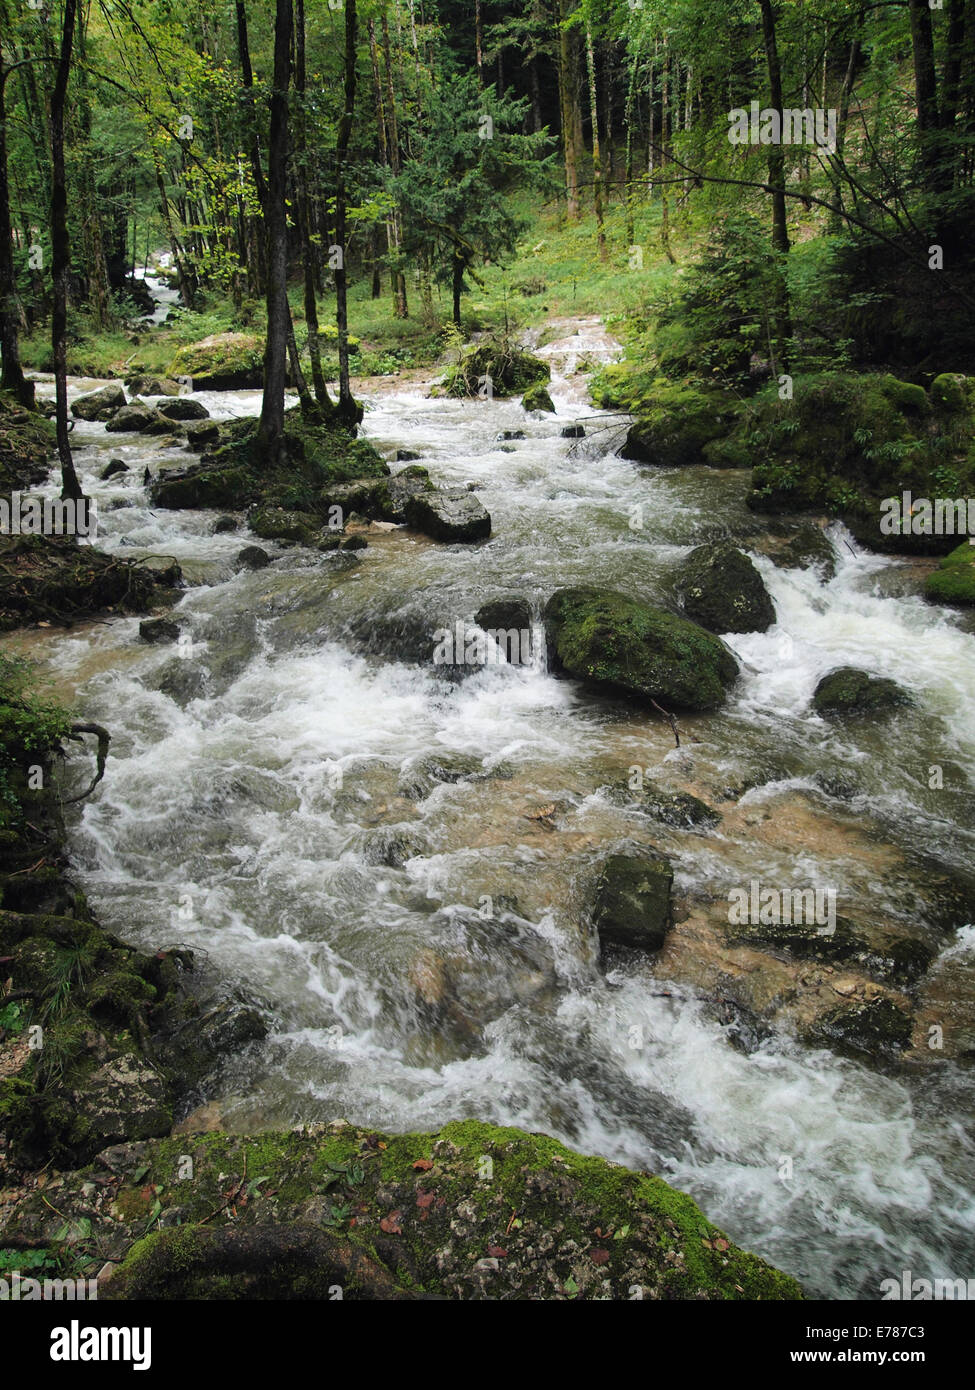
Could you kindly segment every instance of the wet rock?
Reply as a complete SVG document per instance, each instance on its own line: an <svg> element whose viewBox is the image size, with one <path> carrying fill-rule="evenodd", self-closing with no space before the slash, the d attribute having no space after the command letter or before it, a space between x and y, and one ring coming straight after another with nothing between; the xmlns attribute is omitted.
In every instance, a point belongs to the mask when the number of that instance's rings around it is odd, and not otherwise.
<svg viewBox="0 0 975 1390"><path fill-rule="evenodd" d="M360 551L368 548L368 542L365 536L359 535L354 535L341 541L339 548L343 551Z"/></svg>
<svg viewBox="0 0 975 1390"><path fill-rule="evenodd" d="M669 708L708 710L719 707L739 670L734 657L719 639L691 622L612 591L590 588L559 589L548 601L544 614L551 663L597 688L636 697L645 702L657 701Z"/></svg>
<svg viewBox="0 0 975 1390"><path fill-rule="evenodd" d="M713 632L763 632L776 621L774 606L760 574L749 557L732 544L699 546L684 560L676 586L687 616Z"/></svg>
<svg viewBox="0 0 975 1390"><path fill-rule="evenodd" d="M611 798L619 804L636 804L641 811L659 821L675 828L711 827L720 820L720 815L701 799L689 793L669 791L648 783L639 789L632 789L625 780L611 788Z"/></svg>
<svg viewBox="0 0 975 1390"><path fill-rule="evenodd" d="M187 376L191 379L194 390L232 390L259 389L263 383L263 358L264 342L258 335L234 332L225 332L212 335L179 351L170 366L171 374L176 377Z"/></svg>
<svg viewBox="0 0 975 1390"><path fill-rule="evenodd" d="M121 459L111 459L109 463L105 468L100 475L101 480L105 481L109 480L113 477L129 471L128 465Z"/></svg>
<svg viewBox="0 0 975 1390"><path fill-rule="evenodd" d="M265 550L258 546L250 545L243 548L238 554L236 558L238 566L246 569L255 570L263 568L271 563L270 557Z"/></svg>
<svg viewBox="0 0 975 1390"><path fill-rule="evenodd" d="M396 450L395 459L398 462L413 462L419 460L422 456L419 452L409 449L402 448Z"/></svg>
<svg viewBox="0 0 975 1390"><path fill-rule="evenodd" d="M449 368L446 374L443 389L448 396L475 397L488 385L490 394L497 398L521 395L534 385L547 383L551 376L551 369L547 363L505 340L494 341L486 339L464 351L460 361Z"/></svg>
<svg viewBox="0 0 975 1390"><path fill-rule="evenodd" d="M585 429L581 424L565 425L560 432L561 438L569 438L573 439L585 437Z"/></svg>
<svg viewBox="0 0 975 1390"><path fill-rule="evenodd" d="M815 568L823 580L830 581L836 574L836 554L830 541L822 528L812 523L804 523L783 548L771 556L773 563L782 568Z"/></svg>
<svg viewBox="0 0 975 1390"><path fill-rule="evenodd" d="M367 834L363 850L363 856L367 864L378 866L385 866L399 869L410 859L426 852L422 841L414 834L391 827L382 827Z"/></svg>
<svg viewBox="0 0 975 1390"><path fill-rule="evenodd" d="M210 418L210 413L200 402L185 396L178 396L177 398L159 406L160 413L170 420L179 421L191 421L206 420Z"/></svg>
<svg viewBox="0 0 975 1390"><path fill-rule="evenodd" d="M172 430L172 422L154 408L141 401L134 401L115 412L105 427L110 432L128 432L152 434L166 434Z"/></svg>
<svg viewBox="0 0 975 1390"><path fill-rule="evenodd" d="M914 704L912 698L891 679L872 676L857 668L843 667L830 672L819 681L814 692L812 704L815 711L825 718L845 718L886 712Z"/></svg>
<svg viewBox="0 0 975 1390"><path fill-rule="evenodd" d="M911 1015L888 998L880 997L871 999L860 999L847 1006L842 1005L820 1016L806 1032L805 1040L812 1045L824 1045L845 1052L873 1057L898 1053L910 1045L913 1023Z"/></svg>
<svg viewBox="0 0 975 1390"><path fill-rule="evenodd" d="M227 533L236 531L238 528L238 523L237 519L231 516L225 515L217 518L212 531L214 535Z"/></svg>
<svg viewBox="0 0 975 1390"><path fill-rule="evenodd" d="M925 596L929 601L966 607L975 606L975 547L965 540L940 561L939 568L927 578L925 585Z"/></svg>
<svg viewBox="0 0 975 1390"><path fill-rule="evenodd" d="M154 644L166 643L175 641L179 638L180 630L178 624L170 620L160 618L141 621L139 628L140 638L147 643Z"/></svg>
<svg viewBox="0 0 975 1390"><path fill-rule="evenodd" d="M72 415L79 419L87 421L110 421L115 414L126 405L126 396L122 387L114 383L81 397L74 402L71 408Z"/></svg>
<svg viewBox="0 0 975 1390"><path fill-rule="evenodd" d="M170 473L154 482L151 496L153 505L169 509L226 508L241 506L251 499L255 489L255 480L248 469L234 467L214 468L203 462L182 471Z"/></svg>
<svg viewBox="0 0 975 1390"><path fill-rule="evenodd" d="M508 442L516 440L524 440L526 437L524 430L504 430L495 436L495 442Z"/></svg>
<svg viewBox="0 0 975 1390"><path fill-rule="evenodd" d="M143 1140L168 1134L172 1124L172 1113L166 1081L132 1051L111 1058L87 1077L84 1087L72 1093L72 1102L78 1127L86 1129L91 1138L86 1146L89 1156L101 1148L124 1141Z"/></svg>
<svg viewBox="0 0 975 1390"><path fill-rule="evenodd" d="M260 538L269 540L288 541L310 546L318 540L319 528L314 517L306 513L270 507L262 507L251 512L247 519L249 529Z"/></svg>
<svg viewBox="0 0 975 1390"><path fill-rule="evenodd" d="M423 800L440 784L455 784L463 781L484 780L494 774L485 770L482 760L473 755L457 754L431 755L411 764L402 774L397 789L399 794L413 801Z"/></svg>
<svg viewBox="0 0 975 1390"><path fill-rule="evenodd" d="M178 396L181 388L179 383L169 378L146 374L131 377L126 380L126 385L132 396L155 397L163 396L170 397Z"/></svg>
<svg viewBox="0 0 975 1390"><path fill-rule="evenodd" d="M410 497L406 503L405 511L408 524L439 541L470 543L489 537L491 533L491 517L476 496L465 490L453 489L426 492Z"/></svg>
<svg viewBox="0 0 975 1390"><path fill-rule="evenodd" d="M557 410L545 385L538 383L525 392L522 401L522 405L526 412L539 411L555 414Z"/></svg>
<svg viewBox="0 0 975 1390"><path fill-rule="evenodd" d="M518 631L531 630L533 621L532 610L528 600L521 598L499 598L490 601L479 608L474 619L476 625L484 631Z"/></svg>
<svg viewBox="0 0 975 1390"><path fill-rule="evenodd" d="M156 1020L157 1031L154 1042L159 1061L177 1077L180 1094L184 1096L194 1091L222 1059L250 1042L262 1040L268 1034L268 1011L266 1005L241 987L234 988L225 994L210 993L206 985L189 989Z"/></svg>
<svg viewBox="0 0 975 1390"><path fill-rule="evenodd" d="M616 854L609 857L601 868L595 887L592 919L602 950L609 946L622 946L653 952L660 950L673 921L671 897L673 882L673 870L667 857L650 850L643 850L638 854Z"/></svg>
<svg viewBox="0 0 975 1390"><path fill-rule="evenodd" d="M191 426L187 429L186 438L188 447L195 452L201 452L210 446L218 443L220 436L219 426L214 422L195 426Z"/></svg>

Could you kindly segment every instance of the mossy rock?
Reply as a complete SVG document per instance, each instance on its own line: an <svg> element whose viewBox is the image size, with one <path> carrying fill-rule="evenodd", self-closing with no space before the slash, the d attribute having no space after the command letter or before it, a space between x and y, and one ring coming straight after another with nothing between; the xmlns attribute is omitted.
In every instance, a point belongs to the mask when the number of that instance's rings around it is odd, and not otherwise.
<svg viewBox="0 0 975 1390"><path fill-rule="evenodd" d="M261 539L294 542L309 546L313 545L319 537L319 529L307 513L288 511L280 508L262 507L250 513L247 519L249 529Z"/></svg>
<svg viewBox="0 0 975 1390"><path fill-rule="evenodd" d="M0 394L0 487L8 494L17 490L24 491L46 480L56 448L56 437L53 423L34 411L20 405L8 394Z"/></svg>
<svg viewBox="0 0 975 1390"><path fill-rule="evenodd" d="M267 1132L245 1137L217 1133L179 1136L114 1150L108 1158L120 1196L93 1211L92 1237L126 1258L99 1286L99 1299L276 1298L348 1299L437 1298L464 1301L798 1300L803 1295L796 1281L740 1249L706 1219L692 1200L657 1177L575 1152L553 1138L469 1119L445 1125L438 1133L387 1134L338 1123L305 1131ZM11 1214L9 1229L40 1241L80 1210L92 1208L82 1189L104 1167L67 1174L58 1191L61 1218L29 1191ZM151 1215L138 1195L148 1186L175 1225L145 1233ZM251 1187L232 1215L225 1194L231 1181ZM183 1156L192 1158L192 1176L184 1177Z"/></svg>
<svg viewBox="0 0 975 1390"><path fill-rule="evenodd" d="M141 565L78 543L71 537L8 535L0 537L0 631L40 621L53 621L66 626L109 609L129 613L145 612L153 605L159 592L157 583L166 584L166 576L154 574Z"/></svg>
<svg viewBox="0 0 975 1390"><path fill-rule="evenodd" d="M929 576L925 584L925 595L930 601L961 606L975 605L975 545L965 541L941 561L939 568Z"/></svg>
<svg viewBox="0 0 975 1390"><path fill-rule="evenodd" d="M737 410L722 393L704 393L692 387L659 379L654 382L652 391L640 400L638 417L630 429L621 453L624 458L671 467L703 463L705 446L728 434Z"/></svg>
<svg viewBox="0 0 975 1390"><path fill-rule="evenodd" d="M764 632L777 621L775 609L761 576L750 558L729 542L695 548L682 564L676 585L687 617L716 633Z"/></svg>
<svg viewBox="0 0 975 1390"><path fill-rule="evenodd" d="M701 799L689 793L673 792L652 784L644 784L640 789L634 789L624 780L614 785L610 790L611 799L618 804L627 805L635 804L639 810L664 824L681 829L714 826L720 819L720 815Z"/></svg>
<svg viewBox="0 0 975 1390"><path fill-rule="evenodd" d="M553 663L597 688L638 698L642 703L661 702L668 708L707 711L723 705L726 691L738 674L737 662L724 644L696 624L618 593L594 588L572 588L556 591L545 606L544 617L550 657Z"/></svg>
<svg viewBox="0 0 975 1390"><path fill-rule="evenodd" d="M541 384L537 384L524 393L522 405L526 412L539 411L556 414L556 408L546 387Z"/></svg>
<svg viewBox="0 0 975 1390"><path fill-rule="evenodd" d="M672 900L673 870L668 858L654 851L644 850L637 854L612 854L601 867L595 886L592 919L602 949L621 946L648 952L659 952L673 923Z"/></svg>
<svg viewBox="0 0 975 1390"><path fill-rule="evenodd" d="M910 1045L913 1029L913 1021L909 1013L887 998L879 998L838 1007L819 1017L807 1032L804 1040L813 1045L823 1045L848 1053L873 1057L896 1054Z"/></svg>
<svg viewBox="0 0 975 1390"><path fill-rule="evenodd" d="M894 680L873 676L857 668L843 667L830 672L819 681L814 692L812 704L817 713L826 718L844 718L890 712L895 709L914 704L912 699Z"/></svg>
<svg viewBox="0 0 975 1390"><path fill-rule="evenodd" d="M836 574L836 554L831 542L821 527L812 523L805 523L799 527L782 549L772 554L773 563L779 568L815 568L823 580L830 581Z"/></svg>
<svg viewBox="0 0 975 1390"><path fill-rule="evenodd" d="M226 332L213 335L193 345L180 349L170 365L168 376L172 378L189 377L195 390L223 390L256 389L262 387L264 343L257 335L232 332Z"/></svg>
<svg viewBox="0 0 975 1390"><path fill-rule="evenodd" d="M930 388L930 400L935 409L948 414L959 414L971 410L971 402L966 378L958 374L944 373L935 377Z"/></svg>
<svg viewBox="0 0 975 1390"><path fill-rule="evenodd" d="M485 378L489 379L491 393L496 399L525 394L534 386L547 384L551 375L549 364L503 339L499 340L486 340L465 350L459 362L447 370L442 389L446 395L458 397L476 397L482 391Z"/></svg>

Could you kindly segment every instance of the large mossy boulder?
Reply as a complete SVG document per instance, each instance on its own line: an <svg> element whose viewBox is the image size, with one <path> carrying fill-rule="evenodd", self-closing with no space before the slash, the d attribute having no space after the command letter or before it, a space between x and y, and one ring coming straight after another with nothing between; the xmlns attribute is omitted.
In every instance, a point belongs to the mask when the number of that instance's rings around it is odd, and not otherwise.
<svg viewBox="0 0 975 1390"><path fill-rule="evenodd" d="M45 480L50 472L50 462L57 447L54 424L38 412L18 404L10 394L0 394L0 487L8 493L17 490L25 490Z"/></svg>
<svg viewBox="0 0 975 1390"><path fill-rule="evenodd" d="M235 332L225 332L209 336L194 345L179 349L170 366L169 376L173 378L190 377L194 390L228 390L257 389L262 386L264 342L258 335Z"/></svg>
<svg viewBox="0 0 975 1390"><path fill-rule="evenodd" d="M354 513L371 520L380 520L401 524L407 523L407 505L410 499L433 490L426 467L411 465L392 477L369 477L329 485L320 493L320 503L328 511L330 524L337 520L344 524L345 519Z"/></svg>
<svg viewBox="0 0 975 1390"><path fill-rule="evenodd" d="M158 407L160 413L168 419L176 421L193 421L206 420L210 418L210 413L202 403L186 396L180 396L165 402Z"/></svg>
<svg viewBox="0 0 975 1390"><path fill-rule="evenodd" d="M724 702L726 689L737 678L738 666L730 651L718 638L688 620L615 592L593 588L565 588L552 595L543 613L552 664L598 688L636 698L643 703L661 702L668 708L701 711L716 709Z"/></svg>
<svg viewBox="0 0 975 1390"><path fill-rule="evenodd" d="M735 416L736 406L720 392L704 392L683 384L658 379L633 405L637 418L629 430L621 453L623 457L640 462L672 467L707 463L704 451L707 445L727 434Z"/></svg>
<svg viewBox="0 0 975 1390"><path fill-rule="evenodd" d="M687 616L714 633L765 632L776 620L775 608L759 572L749 557L729 542L698 547L688 556L681 567L676 587Z"/></svg>
<svg viewBox="0 0 975 1390"><path fill-rule="evenodd" d="M602 866L595 884L592 920L601 948L622 946L649 952L659 951L673 922L672 905L673 870L666 856L650 850L642 850L637 854L612 854Z"/></svg>
<svg viewBox="0 0 975 1390"><path fill-rule="evenodd" d="M931 601L948 604L966 606L975 605L975 547L967 539L942 560L938 569L928 577L925 586L925 596Z"/></svg>
<svg viewBox="0 0 975 1390"><path fill-rule="evenodd" d="M911 697L892 679L873 676L854 667L843 667L830 672L819 681L814 692L812 704L815 711L823 717L837 719L884 713L913 704Z"/></svg>
<svg viewBox="0 0 975 1390"><path fill-rule="evenodd" d="M247 521L250 531L261 539L296 543L310 546L316 543L319 538L320 529L315 523L315 519L307 513L294 511L273 507L262 507L256 509L248 515Z"/></svg>
<svg viewBox="0 0 975 1390"><path fill-rule="evenodd" d="M181 388L180 384L172 379L155 375L143 374L126 379L126 387L133 396L151 397L156 396L175 397L180 394Z"/></svg>
<svg viewBox="0 0 975 1390"><path fill-rule="evenodd" d="M488 339L466 349L457 363L448 368L443 384L444 395L460 397L475 397L486 392L489 397L500 398L522 395L533 387L549 383L551 372L548 364L505 339L498 340Z"/></svg>
<svg viewBox="0 0 975 1390"><path fill-rule="evenodd" d="M77 399L71 407L71 414L80 420L89 421L108 422L126 403L126 397L123 388L115 382Z"/></svg>
<svg viewBox="0 0 975 1390"><path fill-rule="evenodd" d="M345 1300L442 1299L453 1301L800 1300L803 1293L795 1280L740 1249L706 1219L694 1201L659 1178L576 1152L549 1136L464 1119L432 1133L385 1134L340 1122L287 1132L186 1134L108 1150L93 1166L61 1176L56 1203L44 1204L41 1191L28 1190L9 1208L8 1228L18 1243L49 1244L64 1222L86 1213L92 1241L67 1250L80 1267L88 1245L117 1262L99 1281L99 1300L218 1298L275 1299ZM178 1211L178 1225L156 1225L152 1214Z"/></svg>

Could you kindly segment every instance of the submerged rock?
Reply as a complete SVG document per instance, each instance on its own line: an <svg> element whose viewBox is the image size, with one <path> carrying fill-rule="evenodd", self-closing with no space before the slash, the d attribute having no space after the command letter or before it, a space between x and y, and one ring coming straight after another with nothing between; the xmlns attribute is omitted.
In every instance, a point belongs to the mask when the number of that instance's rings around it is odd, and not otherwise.
<svg viewBox="0 0 975 1390"><path fill-rule="evenodd" d="M241 549L236 558L238 565L246 569L255 570L263 568L271 563L270 557L264 549L250 544Z"/></svg>
<svg viewBox="0 0 975 1390"><path fill-rule="evenodd" d="M551 660L563 669L598 688L634 696L646 702L657 701L674 708L705 711L720 707L739 670L734 657L719 639L691 622L618 593L594 588L559 589L549 600L544 613Z"/></svg>
<svg viewBox="0 0 975 1390"><path fill-rule="evenodd" d="M682 564L677 586L687 616L713 632L765 632L776 620L775 609L761 576L750 558L730 543L697 547Z"/></svg>
<svg viewBox="0 0 975 1390"><path fill-rule="evenodd" d="M592 919L601 947L622 946L653 952L660 950L672 923L672 904L673 870L668 859L655 851L644 849L638 854L613 854L601 868L595 887Z"/></svg>
<svg viewBox="0 0 975 1390"><path fill-rule="evenodd" d="M641 811L659 821L675 828L687 829L699 826L712 826L720 820L720 815L702 800L692 794L681 792L672 792L648 783L638 790L631 788L625 780L611 788L610 795L615 802L623 804L635 803Z"/></svg>
<svg viewBox="0 0 975 1390"><path fill-rule="evenodd" d="M180 630L178 624L171 620L161 618L141 621L139 628L140 638L147 643L156 644L175 641L179 638Z"/></svg>
<svg viewBox="0 0 975 1390"><path fill-rule="evenodd" d="M113 477L129 471L129 467L120 459L112 459L100 475L101 481L108 481Z"/></svg>
<svg viewBox="0 0 975 1390"><path fill-rule="evenodd" d="M843 667L830 672L819 681L814 692L812 704L817 713L828 718L839 718L887 712L894 709L914 704L912 699L894 680L873 676L854 667Z"/></svg>
<svg viewBox="0 0 975 1390"><path fill-rule="evenodd" d="M475 615L474 621L478 627L485 631L530 631L533 623L531 606L527 600L522 598L497 598L481 606Z"/></svg>

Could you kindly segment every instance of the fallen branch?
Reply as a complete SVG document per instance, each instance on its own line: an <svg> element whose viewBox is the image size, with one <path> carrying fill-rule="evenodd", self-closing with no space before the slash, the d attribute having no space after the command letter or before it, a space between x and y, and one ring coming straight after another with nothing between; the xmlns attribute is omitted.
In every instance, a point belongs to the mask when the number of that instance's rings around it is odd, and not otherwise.
<svg viewBox="0 0 975 1390"><path fill-rule="evenodd" d="M675 716L661 707L656 701L651 698L651 703L664 717L670 725L675 738L676 747L681 747L677 721Z"/></svg>
<svg viewBox="0 0 975 1390"><path fill-rule="evenodd" d="M87 797L102 779L104 775L111 735L103 726L93 723L74 723L71 727L67 737L76 742L83 742L82 735L87 734L95 735L98 740L95 776L85 791L74 797L67 799L63 804L72 804Z"/></svg>

